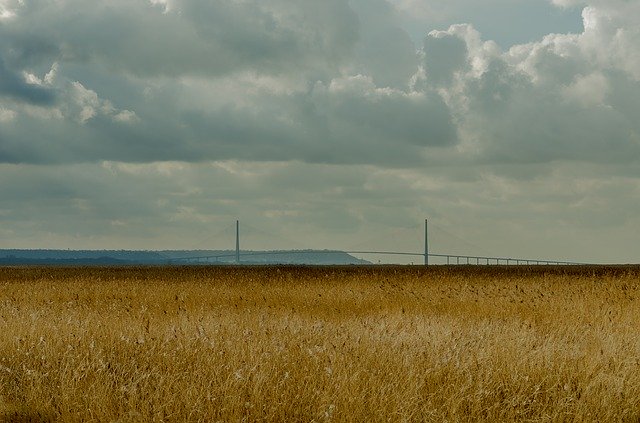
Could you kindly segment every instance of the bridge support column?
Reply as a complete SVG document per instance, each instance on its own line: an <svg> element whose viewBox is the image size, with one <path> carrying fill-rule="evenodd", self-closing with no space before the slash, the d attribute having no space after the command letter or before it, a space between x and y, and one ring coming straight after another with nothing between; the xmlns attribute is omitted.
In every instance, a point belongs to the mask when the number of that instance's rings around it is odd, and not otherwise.
<svg viewBox="0 0 640 423"><path fill-rule="evenodd" d="M427 266L429 265L429 258L428 237L428 221L429 220L425 219L425 229L424 250L424 265Z"/></svg>
<svg viewBox="0 0 640 423"><path fill-rule="evenodd" d="M240 262L240 249L239 230L239 220L237 220L236 223L236 247L235 256L236 264L239 264Z"/></svg>

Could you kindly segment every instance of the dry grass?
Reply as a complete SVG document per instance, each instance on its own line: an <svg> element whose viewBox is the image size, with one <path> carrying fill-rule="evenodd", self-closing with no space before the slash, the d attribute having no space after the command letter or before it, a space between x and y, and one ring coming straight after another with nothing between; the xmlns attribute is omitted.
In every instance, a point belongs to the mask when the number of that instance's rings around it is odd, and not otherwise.
<svg viewBox="0 0 640 423"><path fill-rule="evenodd" d="M640 270L636 268L422 268L418 267L258 268L6 268L0 269L0 421L291 421L638 421L640 417Z"/></svg>

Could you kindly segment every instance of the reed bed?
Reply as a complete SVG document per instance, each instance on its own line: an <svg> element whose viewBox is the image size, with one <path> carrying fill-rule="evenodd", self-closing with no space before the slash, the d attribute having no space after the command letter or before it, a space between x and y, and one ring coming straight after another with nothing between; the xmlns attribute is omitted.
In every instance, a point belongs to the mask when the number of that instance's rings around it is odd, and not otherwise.
<svg viewBox="0 0 640 423"><path fill-rule="evenodd" d="M640 421L640 269L635 267L352 267L174 267L114 268L0 268L0 421L125 422L305 421L309 422L446 421Z"/></svg>

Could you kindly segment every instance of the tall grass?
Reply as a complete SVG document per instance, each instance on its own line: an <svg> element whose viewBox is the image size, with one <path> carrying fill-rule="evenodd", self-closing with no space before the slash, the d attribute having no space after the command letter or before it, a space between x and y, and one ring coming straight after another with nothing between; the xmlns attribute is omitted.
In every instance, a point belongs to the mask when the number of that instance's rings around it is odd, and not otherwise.
<svg viewBox="0 0 640 423"><path fill-rule="evenodd" d="M293 267L239 268L0 268L0 421L316 421L639 421L640 415L640 270L636 268L461 268L377 267L297 268Z"/></svg>

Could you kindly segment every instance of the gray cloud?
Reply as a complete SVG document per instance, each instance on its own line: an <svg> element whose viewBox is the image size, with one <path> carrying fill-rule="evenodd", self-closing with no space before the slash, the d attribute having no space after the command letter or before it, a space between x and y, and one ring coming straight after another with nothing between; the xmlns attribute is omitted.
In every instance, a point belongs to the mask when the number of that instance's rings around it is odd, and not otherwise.
<svg viewBox="0 0 640 423"><path fill-rule="evenodd" d="M466 253L478 246L486 253L588 260L632 260L637 234L638 179L622 176L600 178L603 167L566 165L556 166L548 174L521 181L494 174L495 168L488 166L474 168L475 178L460 181L455 176L461 169L397 170L360 166L310 165L298 162L263 163L230 161L226 162L191 164L172 162L149 164L132 164L112 162L66 166L1 166L0 193L3 197L0 215L5 223L0 231L2 245L23 246L92 248L232 248L233 232L218 234L238 217L244 222L243 240L245 248L343 248L366 247L421 251L421 222L426 214L433 220L432 237L434 251ZM591 246L607 244L607 249L596 249Z"/></svg>
<svg viewBox="0 0 640 423"><path fill-rule="evenodd" d="M621 45L630 45L626 37L634 38L634 32L617 32L626 36L612 37L613 28L625 28L626 21L605 10L585 9L585 33L578 35L550 35L540 42L514 47L509 52L501 52L493 43L481 41L479 34L469 26L455 26L444 32L434 32L425 40L425 75L421 83L438 87L448 103L458 125L462 148L468 158L476 162L507 163L543 163L562 160L619 164L638 161L640 154L638 118L629 93L637 92L640 87L632 47L626 60L613 63L608 60L606 51L614 51Z"/></svg>
<svg viewBox="0 0 640 423"><path fill-rule="evenodd" d="M125 2L98 6L72 0L51 3L33 0L16 9L16 16L4 22L0 28L15 45L5 46L2 54L42 83L27 83L18 72L6 73L4 96L26 99L41 106L36 110L5 103L16 116L4 126L0 160L7 162L57 163L109 160L144 162L163 160L298 160L323 163L365 163L397 167L418 166L444 158L458 162L544 162L556 160L625 161L637 160L637 123L628 93L638 90L635 74L634 31L624 32L625 37L613 37L614 28L628 28L628 18L606 9L585 8L585 33L578 35L556 35L503 52L495 43L487 42L469 25L452 26L448 31L431 31L420 52L415 53L391 6L381 0L372 3L331 1L326 3L302 2L291 8L281 1L232 3L189 0L161 5ZM628 58L613 65L604 53L625 46ZM58 101L52 104L53 92L60 93ZM37 36L26 28L38 27ZM52 53L58 66L52 70ZM39 53L43 62L36 66Z"/></svg>
<svg viewBox="0 0 640 423"><path fill-rule="evenodd" d="M3 52L30 73L44 74L56 56L56 79L48 81L63 93L61 103L44 110L22 112L3 130L9 140L2 145L0 160L11 162L53 163L110 160L145 162L159 160L197 161L226 159L267 160L298 160L334 163L374 163L401 166L419 163L422 147L452 145L456 136L449 112L437 93L416 93L408 91L409 79L417 69L417 58L411 40L393 20L394 11L385 1L359 6L360 17L343 1L311 2L206 2L191 0L159 5L125 2L97 5L71 0L53 3L34 0L17 7L15 16L0 27L14 43ZM260 83L263 76L284 87L297 79L297 88L278 93ZM196 108L183 89L193 95L206 91L208 97ZM118 105L111 101L111 92L118 93ZM96 92L92 87L103 85L104 91ZM38 26L37 37L28 30ZM127 113L136 118L122 122ZM39 51L43 64L37 61Z"/></svg>
<svg viewBox="0 0 640 423"><path fill-rule="evenodd" d="M391 5L384 0L351 0L350 4L357 14L359 23L358 42L355 46L355 55L352 73L369 75L377 86L405 89L411 77L416 71L418 64L415 47L408 34L402 27L396 12Z"/></svg>
<svg viewBox="0 0 640 423"><path fill-rule="evenodd" d="M639 204L640 102L640 11L634 2L594 0L585 5L583 33L555 34L505 50L468 24L423 29L424 43L413 45L402 17L389 2L344 0L290 2L282 0L232 2L191 0L93 3L79 0L11 2L11 14L0 19L0 246L13 247L177 248L210 247L202 232L240 218L289 240L309 240L307 247L334 248L367 242L381 227L408 228L427 217L496 255L512 251L525 255L587 260L631 259ZM382 236L366 245L419 250L420 236ZM434 245L464 253L469 245L457 245L435 230ZM586 246L599 240L612 242L609 251L595 253ZM574 7L577 2L555 2Z"/></svg>
<svg viewBox="0 0 640 423"><path fill-rule="evenodd" d="M460 38L451 34L441 32L437 32L425 38L423 51L425 56L425 61L424 65L429 83L438 86L451 84L456 73L467 68L468 53L466 43Z"/></svg>
<svg viewBox="0 0 640 423"><path fill-rule="evenodd" d="M73 92L65 97L66 104L57 108L61 116L45 119L38 116L20 115L4 128L8 141L4 143L0 159L9 162L24 162L53 163L110 160L141 162L161 160L176 160L193 161L234 159L253 160L302 160L310 162L343 163L376 163L383 166L419 165L421 149L431 146L449 146L457 139L448 108L436 93L408 93L398 90L377 88L370 78L359 76L335 80L327 85L319 83L309 92L292 95L267 95L253 96L251 105L224 104L213 109L174 110L175 114L163 115L169 110L143 110L132 121L118 121L117 117L123 113L91 91L78 84L71 84ZM173 94L166 93L157 98L160 104L171 104ZM144 104L139 98L133 103Z"/></svg>
<svg viewBox="0 0 640 423"><path fill-rule="evenodd" d="M51 90L25 82L18 74L6 67L2 57L0 57L0 96L39 105L52 105L56 98L55 93Z"/></svg>
<svg viewBox="0 0 640 423"><path fill-rule="evenodd" d="M241 2L184 0L167 9L142 1L133 2L121 0L104 4L75 0L52 2L44 0L29 0L16 10L17 17L4 22L0 29L2 36L11 39L17 56L30 63L36 62L39 55L44 60L50 60L53 52L57 52L56 60L68 62L85 62L140 76L176 76L186 74L219 75L242 69L251 69L261 72L280 72L333 67L351 50L357 33L357 19L345 1L335 0L323 2L304 1L294 3L273 0L268 2L254 1ZM38 28L35 35L32 28Z"/></svg>

